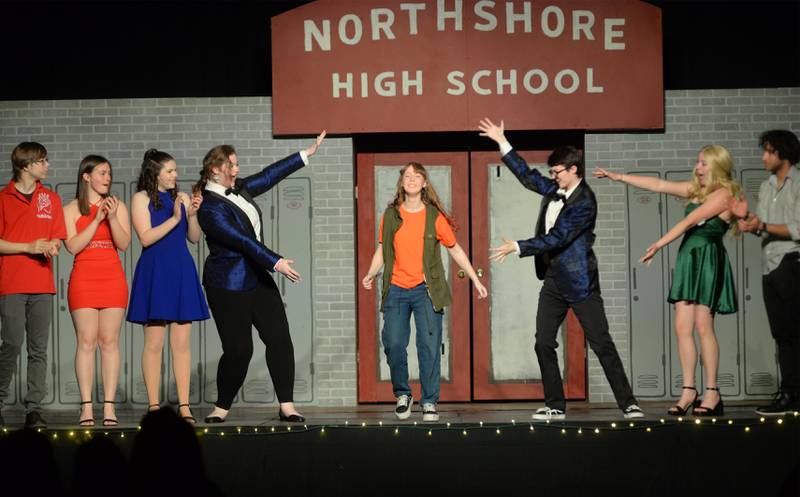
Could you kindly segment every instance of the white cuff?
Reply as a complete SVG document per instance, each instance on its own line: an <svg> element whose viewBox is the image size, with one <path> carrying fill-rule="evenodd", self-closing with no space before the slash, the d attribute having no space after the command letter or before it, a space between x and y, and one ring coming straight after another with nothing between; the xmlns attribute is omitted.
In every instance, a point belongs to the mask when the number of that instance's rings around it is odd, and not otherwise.
<svg viewBox="0 0 800 497"><path fill-rule="evenodd" d="M520 255L521 254L521 250L519 246L519 243L515 241L514 243L515 245L515 253L516 255Z"/></svg>
<svg viewBox="0 0 800 497"><path fill-rule="evenodd" d="M509 142L507 141L504 142L500 144L500 148L501 156L504 156L510 152L513 148Z"/></svg>
<svg viewBox="0 0 800 497"><path fill-rule="evenodd" d="M791 238L794 242L800 240L800 227L796 224L788 224L787 222L787 228Z"/></svg>
<svg viewBox="0 0 800 497"><path fill-rule="evenodd" d="M306 154L305 150L302 150L298 153L300 153L301 158L306 166L309 164L309 161L307 153Z"/></svg>

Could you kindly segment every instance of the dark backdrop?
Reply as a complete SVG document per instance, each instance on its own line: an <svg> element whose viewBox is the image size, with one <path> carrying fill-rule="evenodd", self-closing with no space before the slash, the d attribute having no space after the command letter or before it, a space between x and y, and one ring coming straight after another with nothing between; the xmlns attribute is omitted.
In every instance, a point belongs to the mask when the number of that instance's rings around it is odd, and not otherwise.
<svg viewBox="0 0 800 497"><path fill-rule="evenodd" d="M269 17L309 2L301 0L143 1L138 2L101 0L88 1L0 0L0 100L193 96L271 96ZM665 89L680 89L800 86L800 3L796 0L772 1L687 1L649 0L663 10Z"/></svg>

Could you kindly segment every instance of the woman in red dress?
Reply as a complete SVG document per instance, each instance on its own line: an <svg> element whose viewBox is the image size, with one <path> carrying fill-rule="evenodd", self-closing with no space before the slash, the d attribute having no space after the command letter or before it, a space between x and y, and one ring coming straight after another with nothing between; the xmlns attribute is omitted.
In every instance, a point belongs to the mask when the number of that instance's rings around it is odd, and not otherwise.
<svg viewBox="0 0 800 497"><path fill-rule="evenodd" d="M114 407L120 367L119 334L128 299L128 289L118 251L127 249L131 239L129 216L125 204L111 195L112 169L108 160L98 155L89 155L81 161L77 181L76 198L63 208L67 229L66 247L75 257L68 290L68 302L77 336L75 367L81 398L79 425L89 427L95 425L92 408L92 389L95 351L99 344L104 395L103 404L103 426L114 426L118 424Z"/></svg>

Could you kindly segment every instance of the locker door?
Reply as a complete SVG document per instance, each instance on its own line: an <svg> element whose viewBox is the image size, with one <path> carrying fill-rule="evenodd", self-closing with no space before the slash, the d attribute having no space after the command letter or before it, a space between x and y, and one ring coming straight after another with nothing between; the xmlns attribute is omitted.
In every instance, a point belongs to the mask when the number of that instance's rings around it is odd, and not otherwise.
<svg viewBox="0 0 800 497"><path fill-rule="evenodd" d="M640 263L639 259L646 251L648 246L660 237L665 230L662 221L661 194L637 188L627 185L626 196L628 220L627 224L629 247L628 265L629 285L631 372L633 389L637 397L662 397L666 395L666 382L665 378L667 333L664 303L666 299L662 277L664 260L663 252L657 255L648 267ZM627 175L660 176L658 172L631 171Z"/></svg>
<svg viewBox="0 0 800 497"><path fill-rule="evenodd" d="M279 253L296 261L294 267L304 278L299 284L293 284L282 276L276 276L285 306L294 348L295 370L294 401L308 402L313 400L313 322L312 285L313 281L311 223L312 219L311 190L311 178L293 177L284 180L277 186L277 221L273 223L276 229Z"/></svg>
<svg viewBox="0 0 800 497"><path fill-rule="evenodd" d="M740 392L738 321L738 313L726 315L717 315L714 321L715 331L719 345L720 359L718 377L718 384L723 396L738 396ZM672 396L680 396L683 380L677 349L675 334L671 330L669 334L671 356L670 363L671 391ZM668 196L666 202L666 226L667 230L683 218L686 204L685 199ZM667 247L668 261L668 269L665 281L665 295L668 295L675 265L675 259L681 242L677 240ZM736 272L738 256L738 250L734 239L726 235L724 242L733 271L735 283L737 277ZM666 173L665 178L670 181L684 181L691 178L692 171L671 171ZM665 307L669 317L670 330L674 329L674 311L671 304L667 303L665 298ZM704 383L701 364L699 360L696 371L698 391ZM699 340L695 335L695 344L699 352Z"/></svg>
<svg viewBox="0 0 800 497"><path fill-rule="evenodd" d="M189 403L196 406L201 401L200 386L200 378L201 338L201 330L202 322L196 321L192 323L191 335L191 346L190 344L192 366L190 380L190 386ZM165 341L163 358L166 364L169 376L169 380L167 390L167 400L171 403L177 404L178 400L175 380L173 372L172 357L169 351L169 333ZM204 259L201 253L202 245L200 242L194 244L186 240L189 251L195 263L195 267L202 265ZM195 182L194 180L178 180L178 184L179 190L185 192L191 196L191 192ZM198 275L201 273L198 268Z"/></svg>
<svg viewBox="0 0 800 497"><path fill-rule="evenodd" d="M775 343L771 335L763 300L762 281L762 268L760 239L750 234L743 234L741 238L742 264L742 284L739 291L743 330L745 395L768 395L778 390L778 369L776 359ZM759 187L762 181L768 177L768 173L763 169L746 169L741 172L741 180L751 211L755 211L757 207Z"/></svg>

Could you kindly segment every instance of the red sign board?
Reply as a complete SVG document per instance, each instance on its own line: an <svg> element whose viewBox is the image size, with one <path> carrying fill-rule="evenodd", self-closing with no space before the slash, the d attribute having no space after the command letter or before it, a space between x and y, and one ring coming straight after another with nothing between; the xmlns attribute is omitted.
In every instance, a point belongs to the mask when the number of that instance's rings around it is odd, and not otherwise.
<svg viewBox="0 0 800 497"><path fill-rule="evenodd" d="M664 127L661 26L661 10L638 0L559 0L547 1L434 0L407 2L387 0L319 0L272 18L273 132L278 135L315 133L324 128L330 133L475 130L479 118L505 119L507 129L651 129Z"/></svg>

